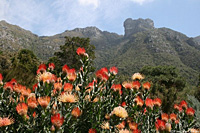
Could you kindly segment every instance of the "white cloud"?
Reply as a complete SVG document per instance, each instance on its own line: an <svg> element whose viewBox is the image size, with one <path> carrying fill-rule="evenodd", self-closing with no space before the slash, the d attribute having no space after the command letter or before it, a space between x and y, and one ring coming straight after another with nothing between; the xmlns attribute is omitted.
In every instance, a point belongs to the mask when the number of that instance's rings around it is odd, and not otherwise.
<svg viewBox="0 0 200 133"><path fill-rule="evenodd" d="M130 0L141 5L143 5L145 3L151 2L155 0Z"/></svg>
<svg viewBox="0 0 200 133"><path fill-rule="evenodd" d="M99 5L99 0L78 0L78 2L82 5L87 5L85 6L91 5L95 7L93 8L97 8Z"/></svg>

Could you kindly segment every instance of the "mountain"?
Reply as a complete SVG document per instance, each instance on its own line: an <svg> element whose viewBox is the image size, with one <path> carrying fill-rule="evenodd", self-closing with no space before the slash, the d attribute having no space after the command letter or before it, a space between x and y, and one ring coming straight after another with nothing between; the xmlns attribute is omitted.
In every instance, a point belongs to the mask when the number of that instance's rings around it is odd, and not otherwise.
<svg viewBox="0 0 200 133"><path fill-rule="evenodd" d="M200 36L198 36L194 38L194 40L200 43Z"/></svg>
<svg viewBox="0 0 200 133"><path fill-rule="evenodd" d="M71 37L75 36L87 38L90 38L91 42L96 48L95 53L96 57L95 61L95 65L98 69L102 67L118 66L120 74L128 75L132 75L134 72L138 72L143 66L149 65L153 66L160 65L172 65L178 67L183 77L184 76L190 83L196 83L198 78L198 74L200 71L200 43L198 42L198 38L190 38L183 34L179 32L166 28L154 28L154 22L150 19L141 19L134 20L129 18L124 21L124 27L125 35L119 35L115 33L111 33L106 31L102 31L95 27L77 28L73 30L67 30L63 33L52 36L38 36L33 34L29 31L23 29L17 26L9 24L4 21L0 21L0 48L6 51L17 51L22 48L31 49L40 59L44 60L48 60L49 57L53 56L54 52L59 50L59 45L64 45L65 41L65 36L69 36Z"/></svg>

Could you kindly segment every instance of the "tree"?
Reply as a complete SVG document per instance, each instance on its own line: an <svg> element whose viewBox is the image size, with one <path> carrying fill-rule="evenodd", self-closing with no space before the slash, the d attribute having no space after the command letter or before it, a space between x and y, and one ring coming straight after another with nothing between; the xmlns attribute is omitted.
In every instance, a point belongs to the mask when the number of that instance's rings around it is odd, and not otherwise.
<svg viewBox="0 0 200 133"><path fill-rule="evenodd" d="M158 66L154 67L150 66L146 66L141 69L140 73L144 74L146 77L146 79L151 80L152 84L152 89L151 93L152 97L153 97L157 96L161 98L163 102L163 106L162 107L165 112L169 112L171 109L175 100L177 100L178 93L181 92L186 85L186 81L181 77L180 76L177 69L175 67L171 66Z"/></svg>
<svg viewBox="0 0 200 133"><path fill-rule="evenodd" d="M34 82L38 65L39 65L39 60L34 54L32 51L26 49L22 49L11 59L12 63L11 67L8 71L5 77L6 82L7 81L11 80L11 78L15 78L18 82L19 83L25 85L29 87L31 87Z"/></svg>
<svg viewBox="0 0 200 133"><path fill-rule="evenodd" d="M78 55L76 53L77 48L80 47L84 47L86 51L90 57L90 59L94 59L95 57L94 51L95 47L95 46L90 44L90 42L89 38L70 37L66 37L65 45L60 46L60 51L54 53L55 56L50 58L48 61L49 64L51 62L55 64L57 68L56 69L57 72L60 71L61 67L66 64L70 67L73 68L77 69L76 70L80 68L81 64L79 60ZM94 66L93 69L94 71Z"/></svg>

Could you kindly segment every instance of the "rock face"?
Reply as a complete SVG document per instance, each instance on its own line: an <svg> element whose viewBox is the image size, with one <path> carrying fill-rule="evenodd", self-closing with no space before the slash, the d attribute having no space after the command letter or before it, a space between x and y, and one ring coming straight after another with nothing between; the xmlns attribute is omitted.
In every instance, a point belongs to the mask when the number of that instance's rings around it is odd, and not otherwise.
<svg viewBox="0 0 200 133"><path fill-rule="evenodd" d="M124 23L125 33L125 37L127 37L138 32L140 32L145 31L150 29L154 29L154 22L150 19L142 19L140 18L136 20L134 20L130 18L126 19Z"/></svg>

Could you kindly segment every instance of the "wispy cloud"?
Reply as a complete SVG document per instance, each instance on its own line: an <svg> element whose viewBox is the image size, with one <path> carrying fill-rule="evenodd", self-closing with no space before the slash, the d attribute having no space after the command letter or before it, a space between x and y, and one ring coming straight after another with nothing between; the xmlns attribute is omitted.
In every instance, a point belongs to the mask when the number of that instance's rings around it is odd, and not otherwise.
<svg viewBox="0 0 200 133"><path fill-rule="evenodd" d="M141 5L145 4L143 3L153 2L155 0L130 0Z"/></svg>
<svg viewBox="0 0 200 133"><path fill-rule="evenodd" d="M10 23L18 25L21 27L40 35L52 35L63 32L65 30L70 30L78 27L95 26L100 28L105 29L105 27L116 27L116 24L122 25L125 18L127 18L128 11L128 7L131 1L141 4L152 0L54 0L53 2L50 0L44 0L40 1L36 0L0 0L0 20L5 20Z"/></svg>
<svg viewBox="0 0 200 133"><path fill-rule="evenodd" d="M87 5L85 6L91 5L95 7L93 8L97 8L99 5L99 0L78 0L78 2L82 5Z"/></svg>

